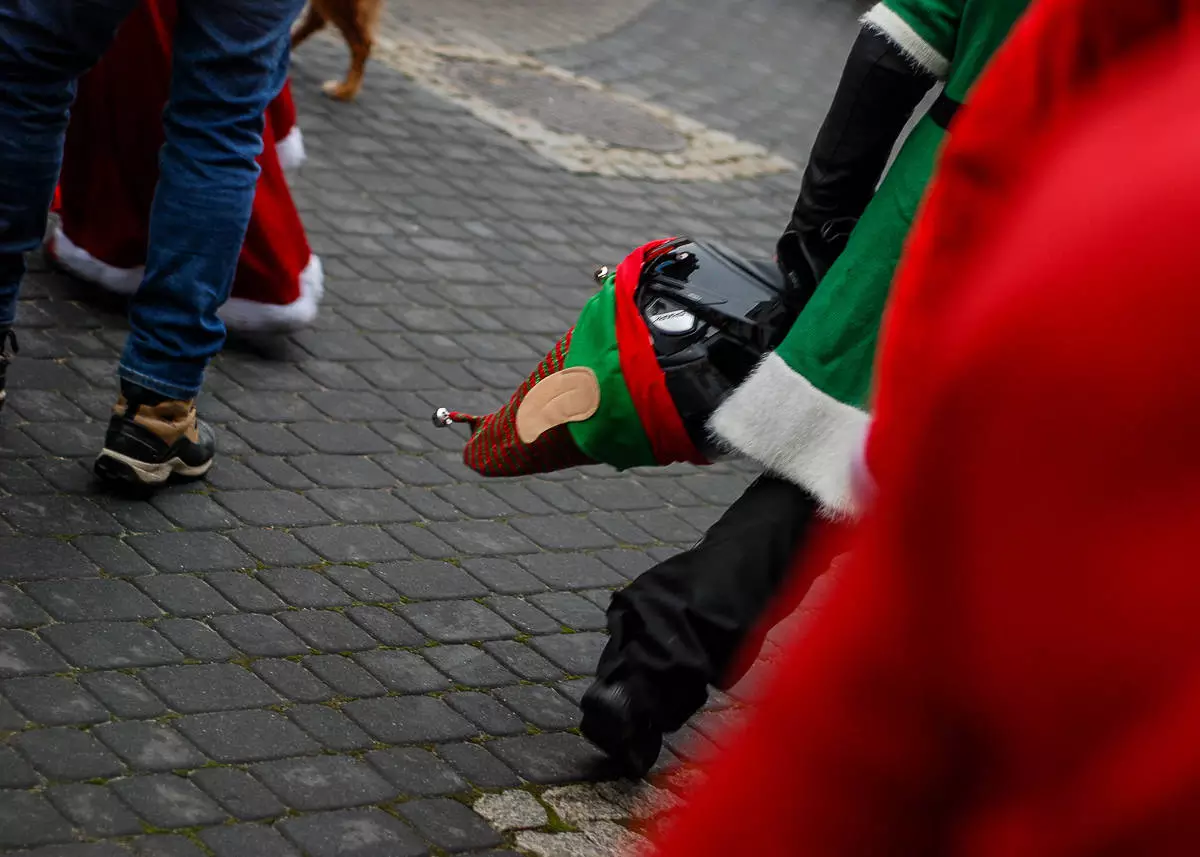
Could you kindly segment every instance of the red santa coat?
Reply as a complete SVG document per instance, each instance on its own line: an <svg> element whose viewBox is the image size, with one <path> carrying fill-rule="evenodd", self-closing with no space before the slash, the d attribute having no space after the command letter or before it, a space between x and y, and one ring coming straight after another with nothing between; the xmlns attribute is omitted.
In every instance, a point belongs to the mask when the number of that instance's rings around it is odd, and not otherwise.
<svg viewBox="0 0 1200 857"><path fill-rule="evenodd" d="M1071 108L1071 117L1039 140L1023 175L959 269L959 286L924 327L924 382L911 402L895 391L897 441L876 447L881 477L845 572L808 633L789 644L762 699L709 769L710 776L661 837L659 856L957 854L966 857L1083 857L1087 855L1195 855L1200 851L1200 525L1200 368L1194 339L1200 311L1200 243L1194 239L1200 216L1200 109L1200 41L1167 39L1156 57L1121 64L1122 82ZM1038 41L1024 28L1010 49L1073 50L1075 45ZM986 122L985 99L977 96L975 119ZM1138 165L1133 182L1116 164ZM1081 10L1103 4L1058 0Z"/></svg>
<svg viewBox="0 0 1200 857"><path fill-rule="evenodd" d="M61 220L49 250L58 263L76 275L112 291L132 295L140 284L147 246L150 207L158 177L158 153L163 141L161 114L169 94L172 35L176 11L172 0L144 0L123 24L108 52L81 81L67 136L57 205ZM220 312L230 328L253 331L302 327L314 320L322 293L321 261L312 254L283 171L299 164L305 155L288 84L268 108L255 201L230 300Z"/></svg>

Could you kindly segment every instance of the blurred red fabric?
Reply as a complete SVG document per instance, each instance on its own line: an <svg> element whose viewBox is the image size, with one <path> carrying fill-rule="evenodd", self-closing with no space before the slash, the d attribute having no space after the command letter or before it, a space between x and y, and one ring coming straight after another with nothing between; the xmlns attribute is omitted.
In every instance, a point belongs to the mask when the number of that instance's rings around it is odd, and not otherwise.
<svg viewBox="0 0 1200 857"><path fill-rule="evenodd" d="M881 366L880 405L891 409L871 450L877 489L843 573L808 633L788 643L762 696L708 768L709 776L660 836L658 857L932 854L1039 857L1200 854L1200 487L1200 371L1194 329L1200 316L1200 149L1200 41L1180 34L1182 4L1140 3L1166 14L1138 32L1110 1L1043 0L1015 34L966 111L956 121L946 153L962 170L938 177L926 215L961 220L960 244L942 245L955 264L913 253L905 264L909 306L895 305L887 336L915 337L902 311L920 311L921 352L912 365ZM1105 65L1094 27L1141 44ZM884 363L910 351L889 348Z"/></svg>

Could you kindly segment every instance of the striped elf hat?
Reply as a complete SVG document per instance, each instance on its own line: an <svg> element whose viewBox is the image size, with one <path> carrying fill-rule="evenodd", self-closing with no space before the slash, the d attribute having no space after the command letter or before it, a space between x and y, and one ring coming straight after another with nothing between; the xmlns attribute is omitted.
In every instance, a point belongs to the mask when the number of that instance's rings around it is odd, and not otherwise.
<svg viewBox="0 0 1200 857"><path fill-rule="evenodd" d="M589 463L606 463L618 469L678 462L707 463L690 438L671 397L650 336L634 298L643 267L680 244L683 239L666 239L646 244L627 256L614 273L598 272L601 288L586 304L573 327L555 345L503 407L489 415L479 417L439 408L433 419L440 427L459 422L468 424L473 432L464 450L463 462L484 476L510 476L551 471Z"/></svg>

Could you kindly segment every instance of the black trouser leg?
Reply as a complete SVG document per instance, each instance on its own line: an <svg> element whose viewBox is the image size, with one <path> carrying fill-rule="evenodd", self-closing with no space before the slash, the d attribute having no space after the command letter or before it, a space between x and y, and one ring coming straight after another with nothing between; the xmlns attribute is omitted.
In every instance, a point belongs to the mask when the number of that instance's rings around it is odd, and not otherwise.
<svg viewBox="0 0 1200 857"><path fill-rule="evenodd" d="M797 546L814 520L817 504L807 492L789 482L770 476L759 477L693 548L662 563L639 576L628 588L615 594L608 611L610 638L597 667L600 681L627 683L639 707L664 732L675 731L705 704L708 685L728 686L741 677L730 673L741 650L789 576Z"/></svg>
<svg viewBox="0 0 1200 857"><path fill-rule="evenodd" d="M907 59L893 42L869 28L863 28L851 48L836 93L812 148L786 235L802 244L819 281L842 248L850 228L870 201L896 142L917 104L935 83L934 78Z"/></svg>

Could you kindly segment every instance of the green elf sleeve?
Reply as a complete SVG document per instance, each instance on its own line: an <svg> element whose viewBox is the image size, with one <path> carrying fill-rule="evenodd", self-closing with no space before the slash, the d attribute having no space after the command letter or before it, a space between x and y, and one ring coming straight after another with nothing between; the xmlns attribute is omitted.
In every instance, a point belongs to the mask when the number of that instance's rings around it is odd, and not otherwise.
<svg viewBox="0 0 1200 857"><path fill-rule="evenodd" d="M946 78L952 62L966 0L885 0L877 4L861 18L863 25L880 32L895 44L914 62L942 81Z"/></svg>

